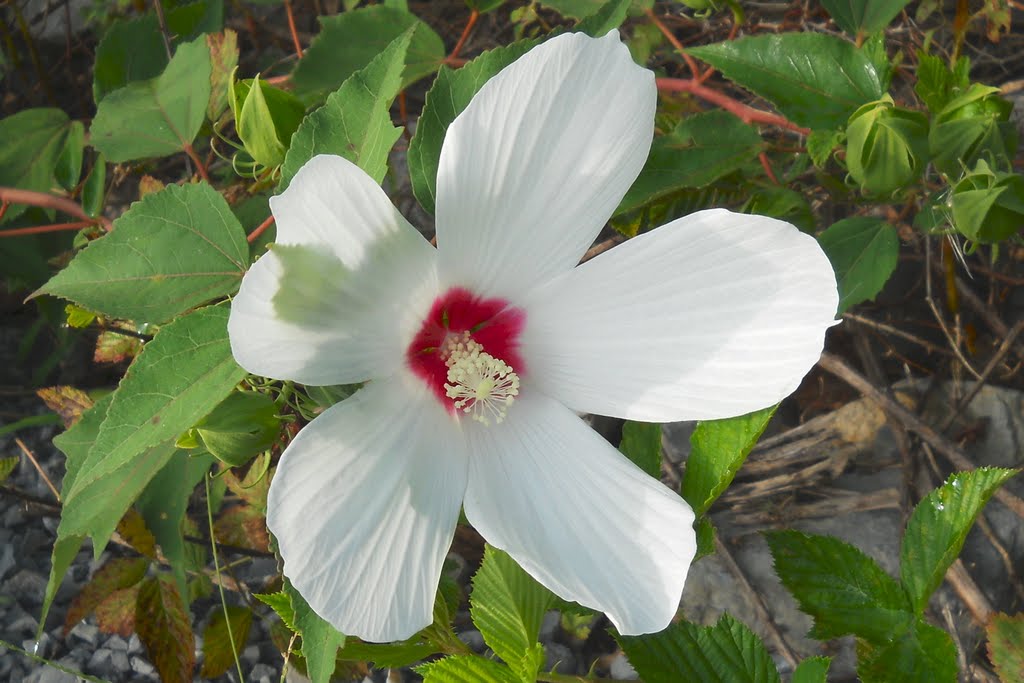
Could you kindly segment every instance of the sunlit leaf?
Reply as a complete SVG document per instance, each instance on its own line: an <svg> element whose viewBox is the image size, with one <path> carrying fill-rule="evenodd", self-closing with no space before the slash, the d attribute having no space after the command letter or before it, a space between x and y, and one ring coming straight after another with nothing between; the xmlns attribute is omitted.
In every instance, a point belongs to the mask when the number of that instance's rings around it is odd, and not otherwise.
<svg viewBox="0 0 1024 683"><path fill-rule="evenodd" d="M337 652L345 643L345 636L316 614L309 606L301 595L290 583L286 582L284 590L289 596L294 614L294 630L302 636L302 654L306 659L308 675L312 683L328 683L334 670Z"/></svg>
<svg viewBox="0 0 1024 683"><path fill-rule="evenodd" d="M845 31L853 35L861 33L874 33L885 29L910 0L822 0L822 4L840 27Z"/></svg>
<svg viewBox="0 0 1024 683"><path fill-rule="evenodd" d="M468 655L457 655L448 657L417 667L416 671L424 677L424 683L523 683L508 668L494 661Z"/></svg>

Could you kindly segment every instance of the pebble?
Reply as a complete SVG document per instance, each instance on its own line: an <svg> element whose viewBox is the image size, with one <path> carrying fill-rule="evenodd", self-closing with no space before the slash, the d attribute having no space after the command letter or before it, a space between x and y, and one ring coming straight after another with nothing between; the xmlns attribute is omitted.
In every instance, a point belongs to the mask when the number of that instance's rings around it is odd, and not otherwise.
<svg viewBox="0 0 1024 683"><path fill-rule="evenodd" d="M152 677L156 675L155 667L148 661L142 657L136 656L131 658L131 670L141 676L148 677Z"/></svg>
<svg viewBox="0 0 1024 683"><path fill-rule="evenodd" d="M539 631L539 641L546 642L553 640L555 635L561 628L561 613L556 610L550 610L544 616Z"/></svg>
<svg viewBox="0 0 1024 683"><path fill-rule="evenodd" d="M545 646L545 658L544 671L552 671L556 673L569 674L575 673L576 669L575 657L570 649L566 646L560 643L547 643Z"/></svg>
<svg viewBox="0 0 1024 683"><path fill-rule="evenodd" d="M624 653L617 653L613 657L609 666L611 677L616 680L635 680L639 677L636 671L629 662Z"/></svg>
<svg viewBox="0 0 1024 683"><path fill-rule="evenodd" d="M47 582L46 577L28 569L21 569L5 581L4 586L5 592L17 597L20 603L27 608L37 608L41 606Z"/></svg>
<svg viewBox="0 0 1024 683"><path fill-rule="evenodd" d="M144 649L140 639L137 634L133 633L128 642L127 650L130 655L142 654Z"/></svg>
<svg viewBox="0 0 1024 683"><path fill-rule="evenodd" d="M111 668L116 671L123 672L131 671L127 653L124 651L111 651Z"/></svg>
<svg viewBox="0 0 1024 683"><path fill-rule="evenodd" d="M0 551L0 581L15 567L14 550L12 545L5 543Z"/></svg>
<svg viewBox="0 0 1024 683"><path fill-rule="evenodd" d="M120 651L127 652L128 648L128 642L122 637L115 634L108 638L104 645L108 649L114 651Z"/></svg>
<svg viewBox="0 0 1024 683"><path fill-rule="evenodd" d="M89 645L94 647L98 644L100 633L98 627L83 621L77 624L70 632L70 636L79 640Z"/></svg>
<svg viewBox="0 0 1024 683"><path fill-rule="evenodd" d="M274 683L279 677L279 672L269 665L262 663L258 663L251 669L247 680L251 683Z"/></svg>
<svg viewBox="0 0 1024 683"><path fill-rule="evenodd" d="M92 654L85 668L90 672L100 673L109 669L112 655L111 651L107 649L97 649Z"/></svg>

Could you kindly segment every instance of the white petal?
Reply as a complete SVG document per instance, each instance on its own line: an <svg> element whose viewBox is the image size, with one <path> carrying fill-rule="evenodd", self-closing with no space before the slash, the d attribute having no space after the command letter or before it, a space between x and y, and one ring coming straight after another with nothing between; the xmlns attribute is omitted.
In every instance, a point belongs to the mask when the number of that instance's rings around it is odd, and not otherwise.
<svg viewBox="0 0 1024 683"><path fill-rule="evenodd" d="M375 643L409 638L431 622L434 599L443 562L452 539L466 483L468 459L452 420L422 384L401 374L393 378L371 383L349 399L332 407L304 428L285 451L269 490L267 524L277 539L286 575L316 612L340 631Z"/></svg>
<svg viewBox="0 0 1024 683"><path fill-rule="evenodd" d="M389 375L404 362L404 353L436 293L436 252L398 213L379 186L354 164L340 157L317 156L301 168L284 194L270 199L279 230L276 245L249 269L233 302L228 326L234 357L250 373L314 385L352 383Z"/></svg>
<svg viewBox="0 0 1024 683"><path fill-rule="evenodd" d="M688 569L696 550L692 511L680 497L636 467L575 415L555 401L533 391L512 405L506 422L487 428L473 424L466 429L471 455L469 483L464 504L467 518L489 543L508 552L527 572L559 596L605 612L623 635L654 632L665 628L676 611Z"/></svg>
<svg viewBox="0 0 1024 683"><path fill-rule="evenodd" d="M530 383L578 411L654 422L720 418L743 414L773 404L792 392L820 356L825 330L832 324L839 299L832 267L815 240L787 223L764 217L712 210L695 213L622 244L532 292L526 299L526 325L521 341Z"/></svg>
<svg viewBox="0 0 1024 683"><path fill-rule="evenodd" d="M600 231L643 166L651 144L657 93L652 72L636 65L614 31L598 41L583 34L563 34L534 49L489 80L448 129L443 143L437 180L436 225L444 285L469 287L481 295L510 297L537 282L574 267Z"/></svg>

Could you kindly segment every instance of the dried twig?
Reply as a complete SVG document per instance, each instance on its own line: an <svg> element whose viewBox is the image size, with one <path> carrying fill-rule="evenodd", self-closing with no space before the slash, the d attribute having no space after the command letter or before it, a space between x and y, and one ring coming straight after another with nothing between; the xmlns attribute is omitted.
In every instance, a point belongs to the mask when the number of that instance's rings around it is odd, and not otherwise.
<svg viewBox="0 0 1024 683"><path fill-rule="evenodd" d="M29 459L59 503L60 500L60 494L45 471L41 466L31 451L24 443L21 439L16 437L14 440L24 455Z"/></svg>

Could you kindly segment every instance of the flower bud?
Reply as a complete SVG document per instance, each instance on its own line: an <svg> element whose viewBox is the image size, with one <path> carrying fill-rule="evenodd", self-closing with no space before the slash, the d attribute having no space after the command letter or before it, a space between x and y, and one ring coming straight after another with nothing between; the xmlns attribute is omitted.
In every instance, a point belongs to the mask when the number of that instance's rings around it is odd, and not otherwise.
<svg viewBox="0 0 1024 683"><path fill-rule="evenodd" d="M966 168L973 166L980 159L992 160L1001 158L1013 159L1017 145L1017 132L1010 119L1013 104L999 96L997 88L972 83L965 93L949 102L936 116L929 134L929 145L936 168L943 173L955 179L960 177Z"/></svg>
<svg viewBox="0 0 1024 683"><path fill-rule="evenodd" d="M910 184L920 176L927 162L927 119L923 114L896 107L888 95L882 99L862 106L850 117L847 128L847 147L846 162L850 174L864 192L872 194L890 194Z"/></svg>
<svg viewBox="0 0 1024 683"><path fill-rule="evenodd" d="M248 153L258 165L274 168L282 163L291 137L300 124L306 110L301 101L290 93L268 85L257 78L231 82L229 101L234 115L237 134Z"/></svg>
<svg viewBox="0 0 1024 683"><path fill-rule="evenodd" d="M1024 227L1024 177L1012 172L994 172L984 160L979 160L974 169L953 187L951 198L952 217L955 228L970 239L982 243L998 242L1019 233Z"/></svg>

